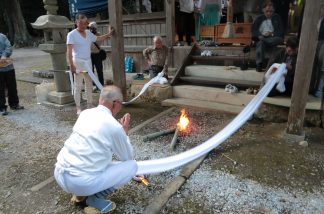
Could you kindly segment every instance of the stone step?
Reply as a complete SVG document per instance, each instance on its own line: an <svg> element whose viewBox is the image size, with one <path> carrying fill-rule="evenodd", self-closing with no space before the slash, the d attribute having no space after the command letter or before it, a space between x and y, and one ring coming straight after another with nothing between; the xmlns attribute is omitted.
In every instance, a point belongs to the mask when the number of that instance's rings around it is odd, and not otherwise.
<svg viewBox="0 0 324 214"><path fill-rule="evenodd" d="M256 72L255 69L242 70L238 67L230 66L221 66L201 65L190 65L192 66L187 66L185 69L185 76L203 77L212 78L216 78L234 80L257 82L260 84L263 78L264 74L264 72Z"/></svg>
<svg viewBox="0 0 324 214"><path fill-rule="evenodd" d="M176 98L181 98L197 100L204 101L221 103L235 105L239 106L243 106L247 105L254 96L254 95L247 94L244 90L237 93L233 93L225 92L224 88L206 87L202 86L184 85L180 85L178 86L174 86L173 89L173 97Z"/></svg>
<svg viewBox="0 0 324 214"><path fill-rule="evenodd" d="M162 106L173 106L188 107L200 109L205 110L209 110L225 112L235 114L239 114L237 113L241 112L244 107L240 106L232 105L228 104L220 103L205 101L191 99L181 98L173 98L162 101Z"/></svg>
<svg viewBox="0 0 324 214"><path fill-rule="evenodd" d="M182 76L184 77L180 77L180 78L183 82L195 84L199 85L218 86L224 86L228 84L230 84L235 85L235 86L244 88L251 87L258 87L260 86L260 82L244 80L233 79L229 79L212 77L206 77L186 76Z"/></svg>

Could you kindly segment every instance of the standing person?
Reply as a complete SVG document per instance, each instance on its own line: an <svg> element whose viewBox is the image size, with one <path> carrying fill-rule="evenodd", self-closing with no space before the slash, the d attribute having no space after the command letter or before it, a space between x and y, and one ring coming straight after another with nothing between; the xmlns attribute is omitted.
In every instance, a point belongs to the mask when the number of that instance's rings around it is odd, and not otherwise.
<svg viewBox="0 0 324 214"><path fill-rule="evenodd" d="M64 191L74 194L74 198L77 198L80 202L86 198L81 196L87 196L85 201L87 205L95 208L104 213L111 211L116 207L115 203L106 199L107 196L115 190L121 187L130 181L135 175L137 171L137 165L133 157L133 148L127 135L130 121L130 116L127 112L119 121L115 119L116 114L121 110L123 98L120 88L113 86L105 86L101 91L99 100L99 104L96 108L88 109L82 112L74 125L72 133L57 156L57 161L54 173L56 181ZM112 161L113 153L119 158L120 162L116 162Z"/></svg>
<svg viewBox="0 0 324 214"><path fill-rule="evenodd" d="M162 43L162 38L159 36L155 36L153 39L153 46L151 46L143 50L143 55L145 59L146 59L149 66L150 77L151 79L157 76L157 74L164 70L166 79L167 77L168 65L168 48L164 45Z"/></svg>
<svg viewBox="0 0 324 214"><path fill-rule="evenodd" d="M252 26L252 38L256 43L256 69L258 72L262 72L262 68L264 57L265 48L271 48L283 43L284 31L282 22L280 16L274 12L273 2L266 0L263 4L263 14L257 17Z"/></svg>
<svg viewBox="0 0 324 214"><path fill-rule="evenodd" d="M179 16L178 37L179 37L178 41L178 45L181 46L183 45L183 35L187 36L186 37L186 41L189 46L191 45L191 30L194 25L193 21L194 21L193 13L194 11L194 0L179 0L180 9Z"/></svg>
<svg viewBox="0 0 324 214"><path fill-rule="evenodd" d="M76 104L77 114L81 113L80 101L81 97L81 92L83 80L85 81L85 90L87 98L87 104L88 108L92 108L92 79L100 89L103 86L97 80L93 73L92 69L91 58L91 53L90 49L93 42L100 42L110 38L114 30L109 26L108 33L101 36L97 36L92 33L87 29L88 23L87 17L83 14L77 14L75 18L76 28L67 34L67 58L71 71L74 75L75 80L74 95L74 99Z"/></svg>
<svg viewBox="0 0 324 214"><path fill-rule="evenodd" d="M17 88L15 74L15 70L12 62L9 57L11 56L12 52L12 47L9 40L8 39L4 34L0 33L0 88L0 114L2 115L6 115L8 114L7 110L5 93L5 89L9 90L8 91L8 101L9 105L12 110L20 110L25 108L19 104L19 100L17 92Z"/></svg>
<svg viewBox="0 0 324 214"><path fill-rule="evenodd" d="M286 48L281 50L275 54L273 58L269 60L269 66L270 66L274 63L285 63L287 72L285 75L284 85L285 87L285 91L281 92L276 89L277 85L278 84L275 85L268 95L270 97L280 95L288 95L290 96L292 92L294 79L296 64L297 58L298 42L298 38L294 36L293 37L289 37L286 42ZM271 72L275 72L276 71L275 67Z"/></svg>
<svg viewBox="0 0 324 214"><path fill-rule="evenodd" d="M319 32L317 48L315 58L315 62L317 62L316 69L315 68L316 72L315 74L316 82L314 91L314 95L315 97L324 98L324 10L322 10L322 18L320 19L319 26Z"/></svg>
<svg viewBox="0 0 324 214"><path fill-rule="evenodd" d="M95 67L98 77L99 81L103 86L104 84L103 69L103 65L102 60L99 54L100 48L100 43L96 42L93 42L91 46L91 56L92 66L93 72ZM88 27L89 27L89 29L94 35L99 36L100 36L100 34L97 30L97 23L95 22L91 22Z"/></svg>

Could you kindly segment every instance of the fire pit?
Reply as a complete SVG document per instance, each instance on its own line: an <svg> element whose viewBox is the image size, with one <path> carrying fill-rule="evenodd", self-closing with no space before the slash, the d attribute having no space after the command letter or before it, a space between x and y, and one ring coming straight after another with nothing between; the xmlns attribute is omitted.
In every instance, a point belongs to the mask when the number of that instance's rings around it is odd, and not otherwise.
<svg viewBox="0 0 324 214"><path fill-rule="evenodd" d="M177 122L177 127L174 134L173 138L171 142L171 149L174 150L176 142L177 142L178 138L179 132L183 132L187 130L187 127L189 123L189 119L185 110L186 109L182 109L181 111L181 115L178 124Z"/></svg>

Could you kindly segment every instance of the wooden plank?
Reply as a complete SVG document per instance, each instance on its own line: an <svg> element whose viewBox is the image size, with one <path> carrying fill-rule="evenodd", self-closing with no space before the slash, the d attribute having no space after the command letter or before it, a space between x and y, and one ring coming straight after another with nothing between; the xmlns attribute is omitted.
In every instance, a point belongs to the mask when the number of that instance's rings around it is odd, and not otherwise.
<svg viewBox="0 0 324 214"><path fill-rule="evenodd" d="M122 13L122 1L118 0L109 0L108 8L110 16L110 22L111 26L113 26L115 31L113 35L110 39L111 39L111 43L112 51L111 58L113 74L113 79L114 85L116 85L122 89L122 92L125 100L127 100L126 82L126 78L124 66L124 40L123 36Z"/></svg>
<svg viewBox="0 0 324 214"><path fill-rule="evenodd" d="M192 64L192 58L190 57L195 51L196 47L195 43L191 48L191 49L186 57L185 57L183 62L181 66L178 70L174 76L174 77L171 81L171 85L173 86L179 82L180 75L181 76L183 76L185 71L185 67Z"/></svg>
<svg viewBox="0 0 324 214"><path fill-rule="evenodd" d="M310 83L313 65L317 42L318 32L317 28L317 24L320 18L320 1L313 1L307 0L305 3L305 8L302 26L300 41L296 66L295 76L291 100L291 105L288 117L287 130L285 131L289 134L299 135L303 135L303 126L305 114L305 109L308 97L308 91Z"/></svg>

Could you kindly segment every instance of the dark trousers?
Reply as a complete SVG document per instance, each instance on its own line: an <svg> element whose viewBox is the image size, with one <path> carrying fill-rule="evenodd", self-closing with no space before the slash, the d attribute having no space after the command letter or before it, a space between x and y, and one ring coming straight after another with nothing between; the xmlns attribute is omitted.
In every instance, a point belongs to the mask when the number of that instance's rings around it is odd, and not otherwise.
<svg viewBox="0 0 324 214"><path fill-rule="evenodd" d="M99 82L103 85L104 85L103 68L103 66L102 61L99 55L100 54L91 54L92 66L93 71L94 73L94 68L96 68L96 71L98 76Z"/></svg>
<svg viewBox="0 0 324 214"><path fill-rule="evenodd" d="M180 16L179 21L178 31L179 41L183 42L183 35L187 36L186 37L186 41L189 46L191 43L191 29L193 25L194 27L194 23L192 22L193 18L193 13L187 13L180 11L179 14Z"/></svg>
<svg viewBox="0 0 324 214"><path fill-rule="evenodd" d="M279 37L266 37L268 38L264 38L256 43L256 64L258 65L262 65L264 58L265 49L268 48L272 48L278 45L283 43L283 39Z"/></svg>
<svg viewBox="0 0 324 214"><path fill-rule="evenodd" d="M159 72L160 73L163 69L163 66L153 65L151 65L149 69L150 77L151 79L157 76Z"/></svg>
<svg viewBox="0 0 324 214"><path fill-rule="evenodd" d="M284 83L286 90L283 92L279 92L276 88L277 84L275 84L275 85L270 92L269 91L268 97L271 97L281 95L291 96L292 92L293 84L292 80L291 82L284 82Z"/></svg>
<svg viewBox="0 0 324 214"><path fill-rule="evenodd" d="M5 90L7 87L8 93L8 102L10 107L13 107L18 105L19 103L19 101L17 93L17 88L15 75L15 71L14 69L6 72L1 72L0 70L0 109L4 109L7 107L6 104Z"/></svg>

